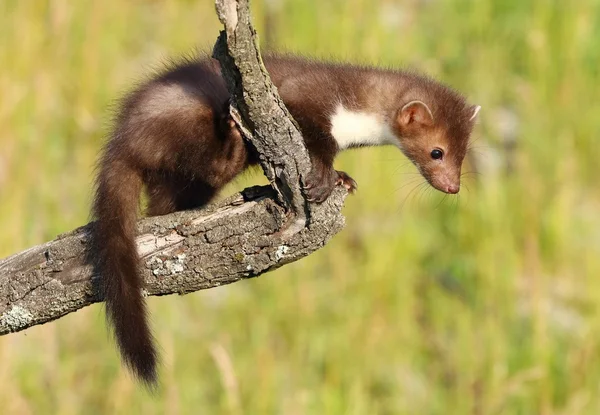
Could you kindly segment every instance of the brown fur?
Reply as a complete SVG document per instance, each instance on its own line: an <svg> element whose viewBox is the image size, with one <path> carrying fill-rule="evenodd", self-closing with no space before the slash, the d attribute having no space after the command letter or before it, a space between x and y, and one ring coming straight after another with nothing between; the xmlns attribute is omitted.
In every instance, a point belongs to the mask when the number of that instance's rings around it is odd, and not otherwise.
<svg viewBox="0 0 600 415"><path fill-rule="evenodd" d="M174 65L141 86L124 99L111 137L100 160L93 211L95 216L93 264L102 278L108 319L113 326L123 359L136 376L151 386L156 384L157 354L147 321L135 243L135 228L141 191L145 187L149 200L148 215L159 215L205 205L226 184L258 159L228 118L229 95L216 62L207 58L187 61ZM472 124L469 118L473 110L459 94L430 79L410 73L338 64L329 64L288 56L268 56L264 62L285 103L300 126L314 168L306 180L309 197L319 203L328 196L335 185L341 183L351 190L357 185L346 173L333 170L333 161L339 150L330 132L330 116L340 102L348 109L378 113L398 136L398 144L432 185L443 190L450 180L458 180ZM421 100L434 117L430 124L414 114L402 113L402 106L413 100ZM431 161L429 154L433 146L443 148L447 162Z"/></svg>

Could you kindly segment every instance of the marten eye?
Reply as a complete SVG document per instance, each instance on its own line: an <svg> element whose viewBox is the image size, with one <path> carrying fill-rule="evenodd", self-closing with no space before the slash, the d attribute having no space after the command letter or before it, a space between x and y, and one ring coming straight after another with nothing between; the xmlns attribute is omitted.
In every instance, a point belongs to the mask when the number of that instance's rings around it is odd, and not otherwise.
<svg viewBox="0 0 600 415"><path fill-rule="evenodd" d="M443 156L443 151L439 149L433 149L431 153L431 157L436 160L438 160L442 158Z"/></svg>

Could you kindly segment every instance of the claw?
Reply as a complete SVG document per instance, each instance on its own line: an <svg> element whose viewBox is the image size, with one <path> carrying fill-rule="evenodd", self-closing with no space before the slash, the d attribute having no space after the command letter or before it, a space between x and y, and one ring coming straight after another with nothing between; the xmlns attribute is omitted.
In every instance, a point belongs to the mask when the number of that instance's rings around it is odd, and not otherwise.
<svg viewBox="0 0 600 415"><path fill-rule="evenodd" d="M338 177L336 181L336 185L343 185L349 193L353 194L357 189L357 182L353 179L346 173L342 171L337 171L338 175Z"/></svg>

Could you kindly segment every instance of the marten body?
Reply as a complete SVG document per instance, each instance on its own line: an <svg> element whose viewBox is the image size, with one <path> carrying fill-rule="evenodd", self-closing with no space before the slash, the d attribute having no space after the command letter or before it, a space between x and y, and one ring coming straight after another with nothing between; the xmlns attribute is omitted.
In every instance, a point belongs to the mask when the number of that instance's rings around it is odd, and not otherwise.
<svg viewBox="0 0 600 415"><path fill-rule="evenodd" d="M176 64L143 85L126 97L117 116L113 133L101 157L93 212L97 220L94 230L94 266L102 278L108 318L113 325L123 359L138 377L150 385L156 384L157 355L147 321L135 241L135 227L142 188L147 190L149 215L159 215L206 205L220 189L257 160L252 147L246 143L229 117L229 96L217 62L209 58L201 58ZM342 183L352 192L356 183L345 173L334 170L333 161L338 151L359 146L392 144L399 147L433 186L446 193L455 193L459 191L460 172L473 122L480 107L469 106L462 96L445 86L423 76L405 72L319 62L290 56L268 56L265 65L284 102L300 127L313 167L306 181L309 198L317 202L325 200L336 184Z"/></svg>

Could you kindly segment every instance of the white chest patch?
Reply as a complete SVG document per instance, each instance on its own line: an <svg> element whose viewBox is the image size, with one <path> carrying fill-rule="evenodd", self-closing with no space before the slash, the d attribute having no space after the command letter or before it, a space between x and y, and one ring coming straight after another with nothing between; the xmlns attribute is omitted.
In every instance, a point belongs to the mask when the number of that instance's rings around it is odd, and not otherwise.
<svg viewBox="0 0 600 415"><path fill-rule="evenodd" d="M381 118L372 113L349 111L340 104L331 118L331 133L341 150L352 147L363 146L370 146L390 144L394 144L397 140L390 128Z"/></svg>

